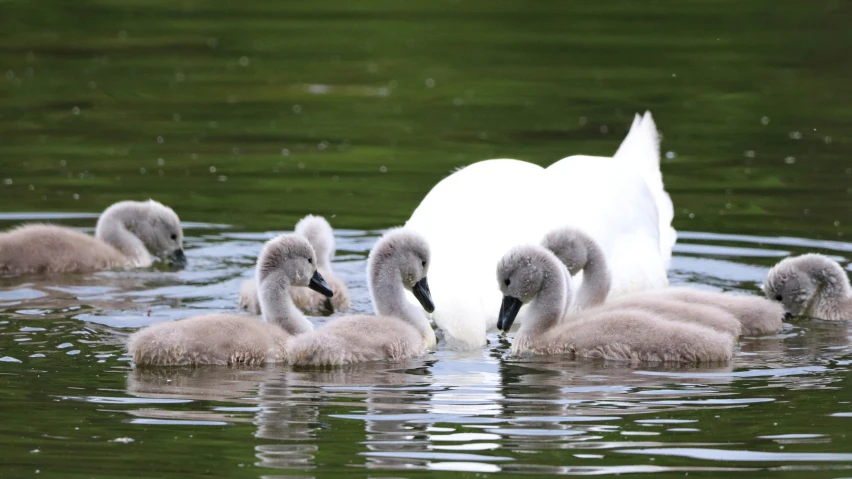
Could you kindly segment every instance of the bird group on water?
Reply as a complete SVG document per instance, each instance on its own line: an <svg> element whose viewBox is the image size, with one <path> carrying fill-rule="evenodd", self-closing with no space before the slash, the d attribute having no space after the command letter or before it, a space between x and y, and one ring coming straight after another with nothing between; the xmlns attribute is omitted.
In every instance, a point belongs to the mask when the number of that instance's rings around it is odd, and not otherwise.
<svg viewBox="0 0 852 479"><path fill-rule="evenodd" d="M375 314L343 315L351 306L347 285L332 270L335 242L332 227L320 216L308 215L290 232L267 241L257 259L255 278L240 285L238 312L210 314L154 324L132 334L126 344L136 366L226 365L275 363L328 366L419 357L437 348L436 328L449 347L471 349L485 344L488 330L513 331L511 356L557 355L638 362L714 363L732 359L738 337L777 334L785 316L806 316L828 320L852 320L852 288L844 268L825 255L809 254L786 258L769 270L763 285L764 297L669 286L666 273L677 234L671 226L673 208L660 174L658 133L649 113L637 118L614 157L570 156L546 168L515 160L486 160L461 169L438 183L425 197L405 226L386 231L368 255L366 276ZM186 263L180 219L171 208L151 200L118 202L103 211L93 237L70 228L45 224L26 224L0 234L0 275L72 273L149 266L159 258L180 266ZM342 314L316 329L305 315L325 315Z"/></svg>

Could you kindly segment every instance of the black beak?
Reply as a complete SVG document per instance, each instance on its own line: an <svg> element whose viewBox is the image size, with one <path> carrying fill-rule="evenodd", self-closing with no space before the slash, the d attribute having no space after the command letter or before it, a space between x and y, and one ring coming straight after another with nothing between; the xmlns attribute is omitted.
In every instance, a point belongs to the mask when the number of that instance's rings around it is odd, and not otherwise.
<svg viewBox="0 0 852 479"><path fill-rule="evenodd" d="M187 260L183 249L178 249L174 251L169 255L169 261L170 265L181 268L185 267L187 263Z"/></svg>
<svg viewBox="0 0 852 479"><path fill-rule="evenodd" d="M323 278L318 271L315 271L312 276L309 283L308 287L312 290L317 292L329 298L333 296L333 291Z"/></svg>
<svg viewBox="0 0 852 479"><path fill-rule="evenodd" d="M791 320L793 317L792 313L786 312L784 314L784 320Z"/></svg>
<svg viewBox="0 0 852 479"><path fill-rule="evenodd" d="M412 292L423 308L429 313L433 313L435 308L426 277L424 277L413 286Z"/></svg>
<svg viewBox="0 0 852 479"><path fill-rule="evenodd" d="M507 332L509 331L522 305L521 300L508 296L504 296L502 301L497 324L497 329Z"/></svg>

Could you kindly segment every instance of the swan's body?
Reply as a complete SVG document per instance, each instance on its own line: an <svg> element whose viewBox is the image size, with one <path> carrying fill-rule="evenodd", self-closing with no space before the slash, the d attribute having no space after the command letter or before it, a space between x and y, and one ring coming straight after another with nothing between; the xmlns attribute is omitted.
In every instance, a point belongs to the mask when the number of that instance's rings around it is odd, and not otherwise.
<svg viewBox="0 0 852 479"><path fill-rule="evenodd" d="M373 248L368 259L368 282L377 316L357 315L334 320L315 331L293 338L287 345L289 363L301 365L339 365L377 360L396 360L421 356L435 346L436 338L431 326L422 310L407 300L405 292L410 290L425 309L430 312L434 308L426 279L430 258L429 246L420 235L404 229L395 229L385 234Z"/></svg>
<svg viewBox="0 0 852 479"><path fill-rule="evenodd" d="M333 294L315 268L314 251L305 238L295 235L281 235L267 242L258 258L257 272L263 321L253 317L224 314L209 314L176 321L157 324L142 329L129 337L128 350L138 366L170 366L243 364L254 365L286 361L287 341L294 336L310 332L314 328L292 303L288 291L290 286L309 287L328 296Z"/></svg>
<svg viewBox="0 0 852 479"><path fill-rule="evenodd" d="M585 278L577 293L578 311L597 306L616 308L630 307L654 313L667 319L698 323L737 337L741 334L752 335L776 333L782 326L783 311L779 305L760 297L729 294L682 287L661 288L629 294L604 304L609 291L610 276L608 262L601 249L591 237L578 229L569 227L556 229L547 234L542 242L542 246L551 251L566 267L572 276L582 271Z"/></svg>
<svg viewBox="0 0 852 479"><path fill-rule="evenodd" d="M838 263L823 255L817 254L806 254L796 257L786 258L770 269L764 282L763 289L767 298L776 300L787 313L796 316L802 315L827 320L852 320L852 290L847 274Z"/></svg>
<svg viewBox="0 0 852 479"><path fill-rule="evenodd" d="M528 304L528 315L513 338L511 351L513 355L565 354L577 357L586 357L637 362L716 362L729 360L733 354L734 340L731 335L700 325L668 320L647 311L630 307L605 309L595 308L565 316L571 287L566 278L565 269L553 253L539 246L522 246L511 249L498 263L497 278L504 297L499 316L498 327L508 332L522 304Z"/></svg>
<svg viewBox="0 0 852 479"><path fill-rule="evenodd" d="M344 312L349 309L351 302L346 284L335 274L331 266L331 261L335 253L335 242L332 228L325 218L320 216L308 215L302 219L296 224L295 233L304 236L311 244L317 256L317 269L334 292L334 296L330 298L307 288L299 287L291 287L290 292L293 303L302 311L309 314L331 314L335 312ZM239 308L255 314L260 314L260 308L256 280L246 280L241 284L239 292Z"/></svg>
<svg viewBox="0 0 852 479"><path fill-rule="evenodd" d="M129 341L128 348L136 365L163 366L215 365L245 364L252 365L281 362L284 358L285 344L290 335L277 325L260 321L254 317L229 314L209 314L171 322L165 322L152 325L134 334Z"/></svg>
<svg viewBox="0 0 852 479"><path fill-rule="evenodd" d="M151 265L155 256L168 258L178 265L186 264L183 249L183 234L179 219L173 210L157 202L151 200L146 202L124 201L114 204L105 210L98 220L94 237L68 227L46 224L27 224L0 234L0 274L47 273L82 273L124 267L146 267Z"/></svg>
<svg viewBox="0 0 852 479"><path fill-rule="evenodd" d="M434 262L430 271L437 308L432 318L443 331L450 347L458 349L476 348L484 344L486 330L494 327L497 319L493 305L500 296L491 286L493 266L510 246L537 241L553 228L568 225L580 227L594 238L611 261L612 285L611 296L668 285L666 272L675 238L671 223L673 212L670 199L663 189L659 166L658 134L650 114L641 119L637 116L630 131L614 157L570 156L545 169L530 163L509 159L483 161L463 168L436 184L413 213L406 226L423 234L433 250ZM465 275L458 274L458 264L466 264Z"/></svg>

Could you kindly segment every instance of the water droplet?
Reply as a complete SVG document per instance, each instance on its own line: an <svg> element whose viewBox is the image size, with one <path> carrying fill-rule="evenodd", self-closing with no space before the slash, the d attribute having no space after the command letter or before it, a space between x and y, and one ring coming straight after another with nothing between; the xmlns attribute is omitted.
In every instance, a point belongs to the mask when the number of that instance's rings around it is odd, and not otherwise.
<svg viewBox="0 0 852 479"><path fill-rule="evenodd" d="M833 224L834 224L835 227L839 227L841 223L840 222L839 220L835 220Z"/></svg>
<svg viewBox="0 0 852 479"><path fill-rule="evenodd" d="M852 174L852 168L847 168L845 171L846 174L848 175Z"/></svg>
<svg viewBox="0 0 852 479"><path fill-rule="evenodd" d="M7 178L5 179L4 180L4 184L8 186L13 184L13 180L11 178Z"/></svg>
<svg viewBox="0 0 852 479"><path fill-rule="evenodd" d="M28 188L30 191L34 191L35 188L34 185L33 186L32 184L28 186Z"/></svg>
<svg viewBox="0 0 852 479"><path fill-rule="evenodd" d="M72 114L75 115L79 115L81 110L80 109L78 106L74 106L72 109Z"/></svg>
<svg viewBox="0 0 852 479"><path fill-rule="evenodd" d="M60 162L59 163L62 168L66 167L67 163L67 161L65 160L60 160Z"/></svg>
<svg viewBox="0 0 852 479"><path fill-rule="evenodd" d="M792 139L796 140L800 140L802 137L802 133L798 131L793 131L789 133L789 137Z"/></svg>
<svg viewBox="0 0 852 479"><path fill-rule="evenodd" d="M730 209L732 208L732 204L730 203L726 203L725 206L726 209Z"/></svg>
<svg viewBox="0 0 852 479"><path fill-rule="evenodd" d="M159 177L163 177L164 175L164 170L160 169L158 169L158 175Z"/></svg>
<svg viewBox="0 0 852 479"><path fill-rule="evenodd" d="M227 181L228 177L225 175L219 175L218 177L218 181L223 182Z"/></svg>
<svg viewBox="0 0 852 479"><path fill-rule="evenodd" d="M672 159L676 158L676 153L673 151L668 151L665 155L667 159L671 160Z"/></svg>
<svg viewBox="0 0 852 479"><path fill-rule="evenodd" d="M588 121L587 117L583 116L580 116L578 120L579 125L581 126L585 126L588 122Z"/></svg>
<svg viewBox="0 0 852 479"><path fill-rule="evenodd" d="M165 162L166 161L162 158L158 158L157 161L157 165L160 166L164 166Z"/></svg>
<svg viewBox="0 0 852 479"><path fill-rule="evenodd" d="M89 89L94 90L97 88L97 83L94 81L89 81L88 84Z"/></svg>
<svg viewBox="0 0 852 479"><path fill-rule="evenodd" d="M794 164L796 161L795 157L791 156L789 156L785 158L784 161L786 164Z"/></svg>
<svg viewBox="0 0 852 479"><path fill-rule="evenodd" d="M831 136L825 136L824 139L825 144L831 144L833 141Z"/></svg>
<svg viewBox="0 0 852 479"><path fill-rule="evenodd" d="M181 121L181 115L178 113L174 113L173 116L173 121L177 122Z"/></svg>
<svg viewBox="0 0 852 479"><path fill-rule="evenodd" d="M290 151L287 149L285 148L281 150L281 155L284 156L288 156L290 155Z"/></svg>
<svg viewBox="0 0 852 479"><path fill-rule="evenodd" d="M675 78L677 77L676 73L672 73L672 77Z"/></svg>
<svg viewBox="0 0 852 479"><path fill-rule="evenodd" d="M609 130L607 125L601 125L599 129L602 134L604 134L608 133Z"/></svg>
<svg viewBox="0 0 852 479"><path fill-rule="evenodd" d="M386 166L382 165L381 167L380 165L379 171L382 173L386 173L388 170Z"/></svg>
<svg viewBox="0 0 852 479"><path fill-rule="evenodd" d="M215 166L210 166L209 168L209 172L212 173L216 173L217 170Z"/></svg>
<svg viewBox="0 0 852 479"><path fill-rule="evenodd" d="M744 154L745 157L748 158L755 158L756 154L754 150L747 150Z"/></svg>
<svg viewBox="0 0 852 479"><path fill-rule="evenodd" d="M427 78L425 81L425 86L428 88L433 88L435 85L435 80L431 78Z"/></svg>
<svg viewBox="0 0 852 479"><path fill-rule="evenodd" d="M232 147L232 154L235 155L239 155L240 153L240 149L238 147L234 147L233 149Z"/></svg>
<svg viewBox="0 0 852 479"><path fill-rule="evenodd" d="M191 153L190 155L190 159L194 160L198 159L198 154L196 153Z"/></svg>
<svg viewBox="0 0 852 479"><path fill-rule="evenodd" d="M395 80L391 80L388 82L388 86L390 89L394 89L398 87L398 82Z"/></svg>
<svg viewBox="0 0 852 479"><path fill-rule="evenodd" d="M247 56L243 56L239 58L238 62L240 66L244 67L248 67L250 64L250 58Z"/></svg>
<svg viewBox="0 0 852 479"><path fill-rule="evenodd" d="M339 176L337 175L333 175L332 178L332 180L336 182L337 181L339 181Z"/></svg>
<svg viewBox="0 0 852 479"><path fill-rule="evenodd" d="M75 200L79 200L80 197L78 193L77 195L76 193L72 195L72 198Z"/></svg>
<svg viewBox="0 0 852 479"><path fill-rule="evenodd" d="M181 82L185 81L185 74L182 72L176 72L175 75L175 81L180 83Z"/></svg>
<svg viewBox="0 0 852 479"><path fill-rule="evenodd" d="M325 141L321 141L317 146L318 150L323 151L327 149L328 145L329 144Z"/></svg>
<svg viewBox="0 0 852 479"><path fill-rule="evenodd" d="M297 114L301 113L302 109L302 107L301 106L297 104L298 105L293 105L292 110L293 112Z"/></svg>
<svg viewBox="0 0 852 479"><path fill-rule="evenodd" d="M305 168L305 164L301 162L300 163L299 162L297 166L299 169L303 169Z"/></svg>
<svg viewBox="0 0 852 479"><path fill-rule="evenodd" d="M763 116L760 121L762 125L766 126L767 125L770 123L770 118L767 116Z"/></svg>
<svg viewBox="0 0 852 479"><path fill-rule="evenodd" d="M164 137L160 136L158 136L156 140L158 144L163 144L164 142Z"/></svg>
<svg viewBox="0 0 852 479"><path fill-rule="evenodd" d="M460 106L464 104L464 100L462 98L458 97L457 97L453 99L453 105L456 106Z"/></svg>
<svg viewBox="0 0 852 479"><path fill-rule="evenodd" d="M144 175L146 172L146 168L142 167L139 169L140 173L140 174Z"/></svg>
<svg viewBox="0 0 852 479"><path fill-rule="evenodd" d="M694 219L695 218L695 214L693 213L691 213L688 215L690 219Z"/></svg>

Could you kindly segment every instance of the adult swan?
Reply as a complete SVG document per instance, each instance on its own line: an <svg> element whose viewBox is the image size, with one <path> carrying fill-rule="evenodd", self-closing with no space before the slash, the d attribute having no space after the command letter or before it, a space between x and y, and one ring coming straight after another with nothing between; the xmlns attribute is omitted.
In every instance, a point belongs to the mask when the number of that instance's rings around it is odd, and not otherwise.
<svg viewBox="0 0 852 479"><path fill-rule="evenodd" d="M608 299L634 291L665 286L672 248L676 240L676 232L671 226L673 207L669 195L665 192L660 169L659 136L650 112L636 116L628 134L613 157L569 156L545 168L531 163L509 159L485 160L460 169L435 185L415 210L405 226L423 234L432 249L430 281L436 309L432 318L443 331L446 342L451 349L473 349L485 345L485 332L496 327L501 292L493 285L497 262L511 247L525 243L539 243L548 232L558 227L572 226L583 230L600 244L611 268L612 284ZM582 274L571 279L573 290L577 291L582 281ZM525 312L522 308L517 321L522 323Z"/></svg>

